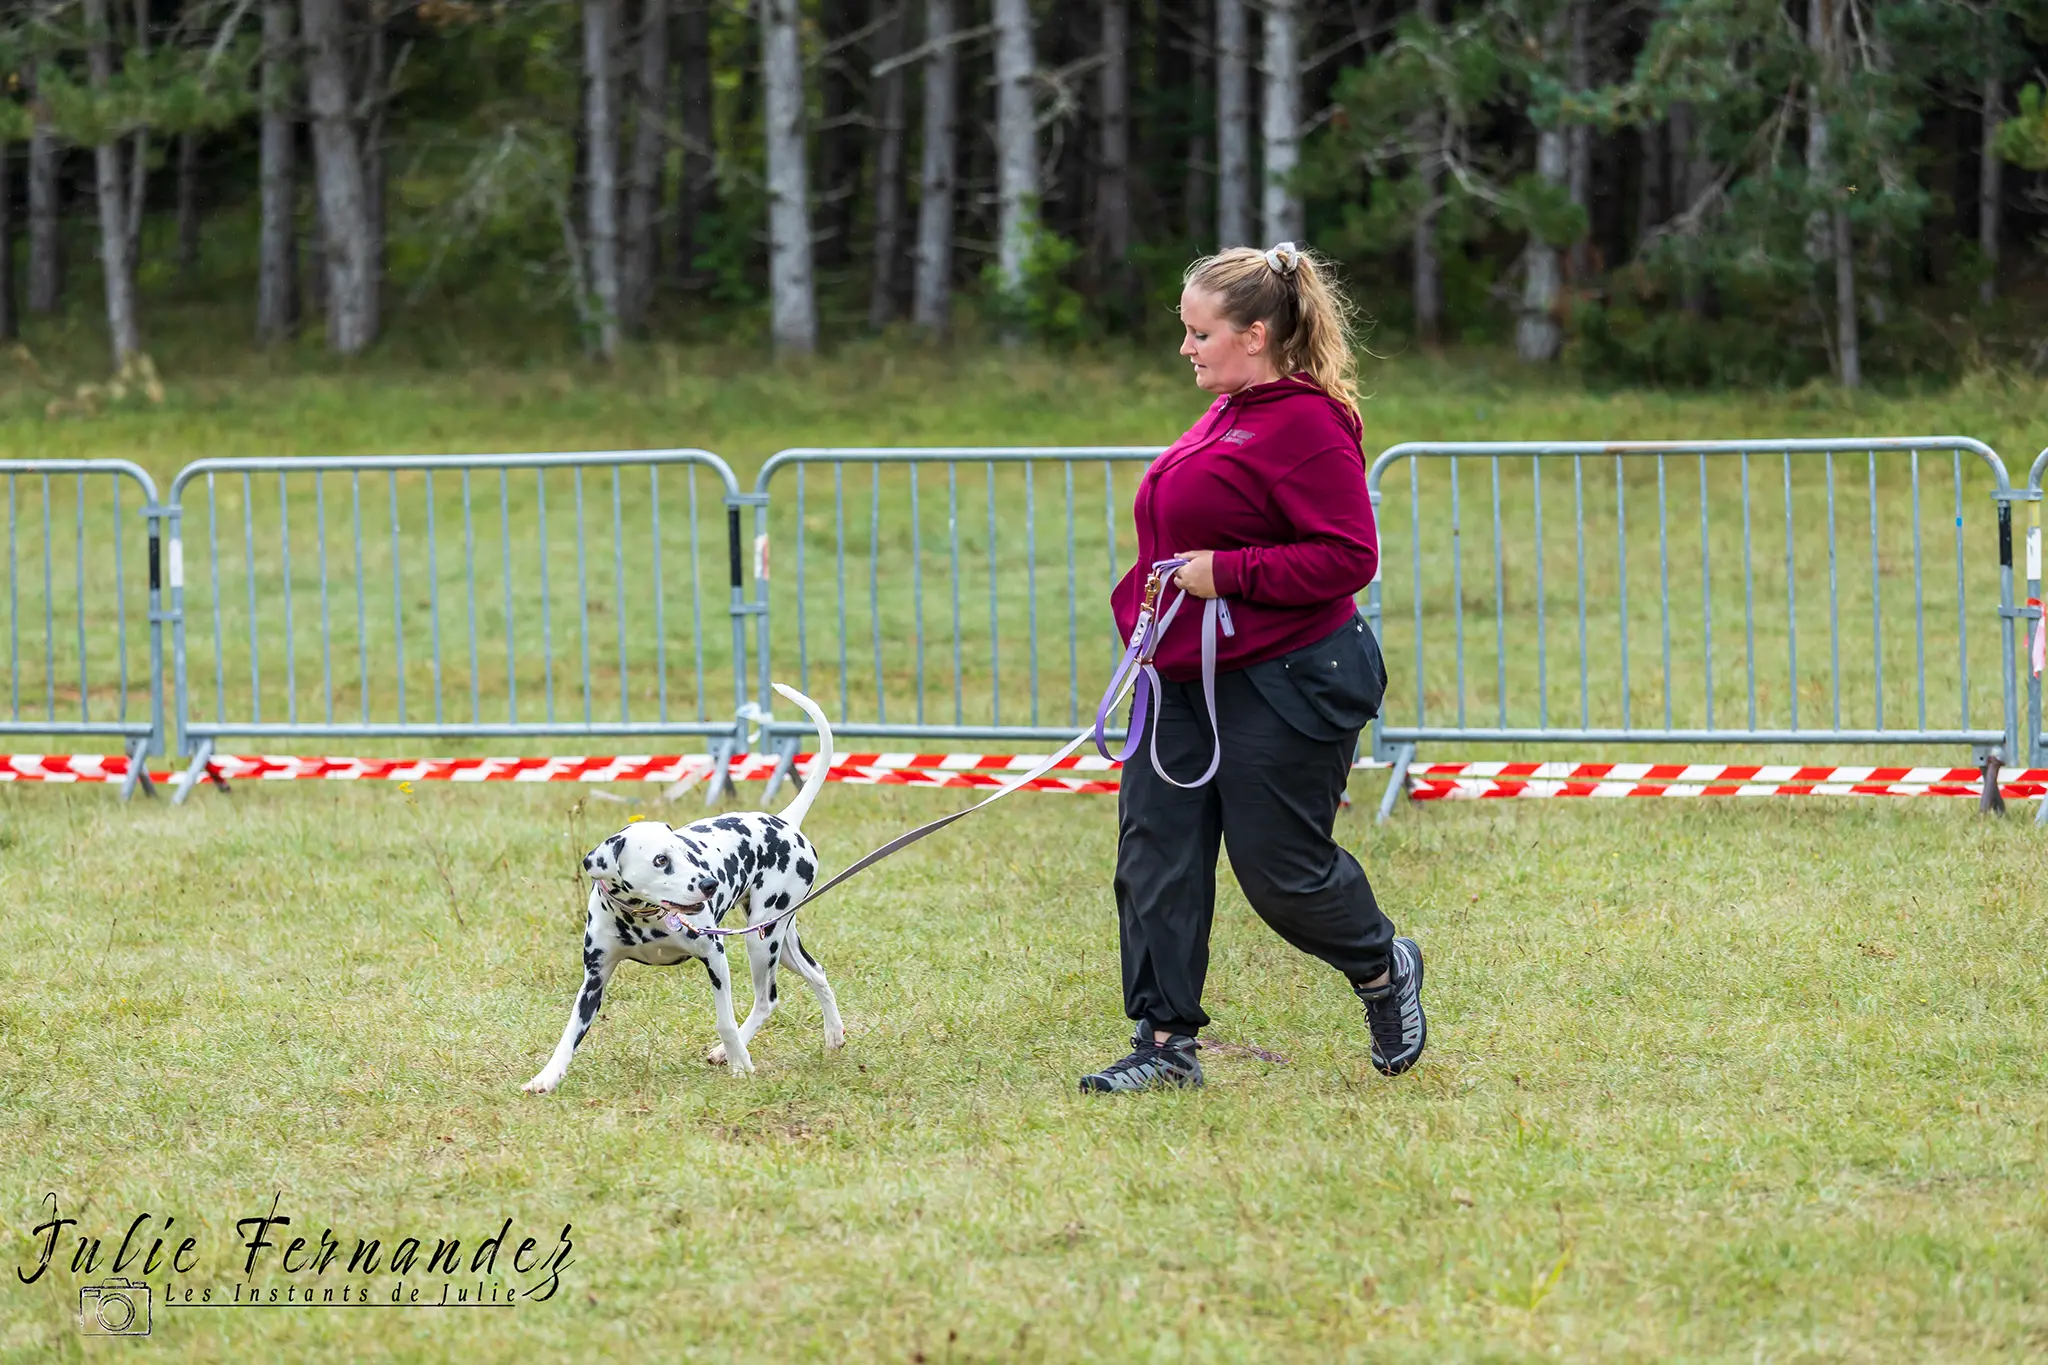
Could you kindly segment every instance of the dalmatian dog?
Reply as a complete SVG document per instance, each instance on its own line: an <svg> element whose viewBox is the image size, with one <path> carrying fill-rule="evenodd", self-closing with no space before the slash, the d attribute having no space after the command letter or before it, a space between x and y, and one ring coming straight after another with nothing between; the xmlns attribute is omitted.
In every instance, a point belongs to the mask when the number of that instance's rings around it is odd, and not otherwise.
<svg viewBox="0 0 2048 1365"><path fill-rule="evenodd" d="M800 942L795 917L785 918L765 932L742 935L753 987L753 1005L743 1024L735 1024L725 938L707 934L744 900L746 925L773 919L807 896L819 873L816 850L797 828L819 794L832 761L833 742L828 720L811 698L778 683L775 690L805 710L819 732L819 758L799 793L779 815L757 812L722 815L677 828L651 821L630 823L583 858L583 867L592 882L582 946L583 980L562 1036L547 1064L522 1088L532 1094L555 1091L599 1011L604 990L617 966L626 959L663 967L694 958L703 964L712 988L718 1043L706 1057L740 1075L754 1071L747 1045L777 1007L777 966L798 974L820 1002L827 1048L843 1047L844 1031L835 996L821 967Z"/></svg>

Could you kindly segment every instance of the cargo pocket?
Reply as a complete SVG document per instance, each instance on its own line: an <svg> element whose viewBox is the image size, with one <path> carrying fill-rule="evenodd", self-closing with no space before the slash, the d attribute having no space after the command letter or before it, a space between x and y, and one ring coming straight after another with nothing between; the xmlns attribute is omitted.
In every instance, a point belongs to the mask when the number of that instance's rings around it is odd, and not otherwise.
<svg viewBox="0 0 2048 1365"><path fill-rule="evenodd" d="M1379 713L1388 679L1376 637L1362 616L1356 616L1326 638L1247 670L1260 691L1288 723L1311 738L1333 741L1365 728Z"/></svg>

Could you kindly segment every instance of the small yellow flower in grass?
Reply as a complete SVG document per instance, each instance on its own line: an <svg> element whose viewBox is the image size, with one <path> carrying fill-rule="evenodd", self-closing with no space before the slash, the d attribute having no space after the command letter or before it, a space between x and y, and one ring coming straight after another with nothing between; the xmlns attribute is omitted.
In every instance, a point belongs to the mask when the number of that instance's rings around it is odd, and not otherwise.
<svg viewBox="0 0 2048 1365"><path fill-rule="evenodd" d="M636 814L629 816L628 823L632 823L641 821L647 818L644 814Z"/></svg>
<svg viewBox="0 0 2048 1365"><path fill-rule="evenodd" d="M410 781L402 781L399 785L399 789L401 793L410 795L414 790Z"/></svg>

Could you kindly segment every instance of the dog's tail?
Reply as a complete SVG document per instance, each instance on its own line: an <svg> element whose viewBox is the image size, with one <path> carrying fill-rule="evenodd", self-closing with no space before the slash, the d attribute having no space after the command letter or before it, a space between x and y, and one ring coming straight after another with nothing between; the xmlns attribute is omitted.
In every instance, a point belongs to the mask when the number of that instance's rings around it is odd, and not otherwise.
<svg viewBox="0 0 2048 1365"><path fill-rule="evenodd" d="M834 758L833 735L826 715L811 698L781 683L774 683L775 691L804 710L816 728L819 739L816 759L811 773L796 796L780 814L780 818L793 828L799 827L824 784Z"/></svg>

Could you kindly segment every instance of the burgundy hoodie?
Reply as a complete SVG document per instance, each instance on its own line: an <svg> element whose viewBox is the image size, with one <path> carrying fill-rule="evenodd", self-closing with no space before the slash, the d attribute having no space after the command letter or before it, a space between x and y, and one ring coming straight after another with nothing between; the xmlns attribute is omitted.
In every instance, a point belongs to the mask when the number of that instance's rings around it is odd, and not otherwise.
<svg viewBox="0 0 2048 1365"><path fill-rule="evenodd" d="M1218 638L1218 670L1240 669L1300 648L1331 634L1355 614L1354 596L1375 577L1378 543L1361 444L1362 427L1355 413L1304 375L1299 374L1220 397L1194 426L1149 466L1135 494L1138 561L1112 591L1112 607L1121 638L1130 638L1150 564L1184 550L1213 550L1216 586L1229 603L1236 635ZM1200 677L1201 612L1186 603L1158 646L1155 662L1162 676L1182 682Z"/></svg>

